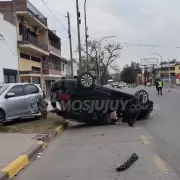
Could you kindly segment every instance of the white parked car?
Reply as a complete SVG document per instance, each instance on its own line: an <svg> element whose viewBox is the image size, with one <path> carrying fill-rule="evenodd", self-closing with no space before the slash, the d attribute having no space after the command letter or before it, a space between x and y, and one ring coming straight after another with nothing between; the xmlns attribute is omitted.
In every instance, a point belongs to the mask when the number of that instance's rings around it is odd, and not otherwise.
<svg viewBox="0 0 180 180"><path fill-rule="evenodd" d="M43 93L39 86L35 85L36 84L24 83L13 83L11 84L4 84L0 85L0 123L4 123L4 122L13 120L14 119L28 117L40 117L41 115L38 111L37 113L35 106L36 106L39 95L42 97L43 97Z"/></svg>

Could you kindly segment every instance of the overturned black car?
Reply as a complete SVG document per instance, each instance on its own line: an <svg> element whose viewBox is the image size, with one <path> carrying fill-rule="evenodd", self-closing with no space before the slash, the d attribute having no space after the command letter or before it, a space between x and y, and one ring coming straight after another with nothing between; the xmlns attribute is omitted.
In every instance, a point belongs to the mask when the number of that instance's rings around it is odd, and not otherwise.
<svg viewBox="0 0 180 180"><path fill-rule="evenodd" d="M149 96L147 92L143 90L137 91L134 95L122 92L118 90L112 89L95 84L95 78L89 73L84 72L76 78L78 79L62 79L56 82L52 85L51 92L51 103L53 107L52 111L58 115L72 120L72 121L88 123L89 124L108 124L112 123L111 118L112 112L116 112L116 116L124 122L129 124L132 127L137 120L146 118L153 110L153 102L149 100Z"/></svg>

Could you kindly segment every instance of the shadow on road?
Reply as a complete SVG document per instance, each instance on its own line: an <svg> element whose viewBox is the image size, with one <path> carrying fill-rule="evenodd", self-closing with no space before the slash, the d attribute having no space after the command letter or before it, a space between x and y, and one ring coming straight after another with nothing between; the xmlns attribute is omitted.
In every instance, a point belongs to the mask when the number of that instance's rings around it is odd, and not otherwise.
<svg viewBox="0 0 180 180"><path fill-rule="evenodd" d="M69 124L67 128L67 130L76 130L74 131L82 129L88 129L100 127L108 127L106 126L112 127L116 126L123 127L129 127L127 123L120 123L108 125L101 124L99 125L93 125L89 124L75 123L73 122Z"/></svg>

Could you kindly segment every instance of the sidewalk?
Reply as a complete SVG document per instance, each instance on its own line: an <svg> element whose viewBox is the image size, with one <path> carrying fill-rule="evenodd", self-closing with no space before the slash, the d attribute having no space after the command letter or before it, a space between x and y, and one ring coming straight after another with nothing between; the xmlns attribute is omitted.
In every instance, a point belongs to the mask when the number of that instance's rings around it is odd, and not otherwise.
<svg viewBox="0 0 180 180"><path fill-rule="evenodd" d="M0 170L1 170L19 156L28 150L36 141L31 139L37 134L18 134L12 133L14 134L8 133L0 133Z"/></svg>

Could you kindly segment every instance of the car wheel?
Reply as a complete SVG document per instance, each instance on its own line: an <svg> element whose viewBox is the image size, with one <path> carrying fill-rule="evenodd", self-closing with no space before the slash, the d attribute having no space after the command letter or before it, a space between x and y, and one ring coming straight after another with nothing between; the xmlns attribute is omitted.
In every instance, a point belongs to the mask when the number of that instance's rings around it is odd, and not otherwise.
<svg viewBox="0 0 180 180"><path fill-rule="evenodd" d="M135 93L135 97L137 98L138 103L143 105L148 103L149 99L149 97L148 93L144 90L140 90Z"/></svg>
<svg viewBox="0 0 180 180"><path fill-rule="evenodd" d="M80 74L78 78L78 82L82 88L89 89L93 87L94 85L94 80L95 82L93 75L89 73L85 72L81 74Z"/></svg>
<svg viewBox="0 0 180 180"><path fill-rule="evenodd" d="M6 117L5 113L1 110L0 111L0 126L4 126L4 123L6 119Z"/></svg>

